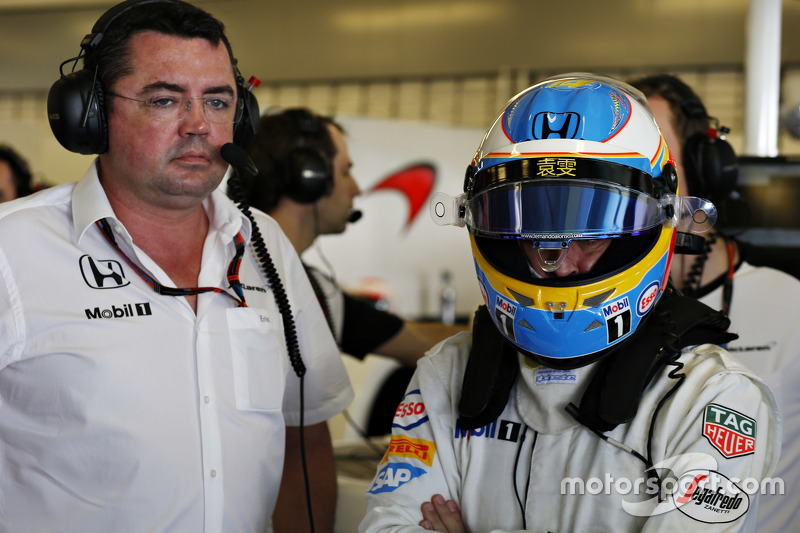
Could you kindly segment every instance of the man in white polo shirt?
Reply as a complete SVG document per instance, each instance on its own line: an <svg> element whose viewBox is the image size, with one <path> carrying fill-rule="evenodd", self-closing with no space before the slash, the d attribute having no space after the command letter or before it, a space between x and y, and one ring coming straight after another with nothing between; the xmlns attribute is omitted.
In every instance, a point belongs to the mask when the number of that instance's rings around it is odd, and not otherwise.
<svg viewBox="0 0 800 533"><path fill-rule="evenodd" d="M138 0L117 5L100 18L82 44L83 69L61 78L51 89L47 109L56 138L71 151L100 154L82 180L0 208L0 530L19 532L163 531L188 532L261 532L272 517L277 531L304 531L310 524L300 456L303 437L317 532L330 529L335 501L335 477L326 420L346 407L353 395L336 346L295 251L276 224L260 213L247 217L217 189L230 161L242 164L232 140L245 143L255 100L245 89L221 23L205 12L178 0ZM256 257L250 240L260 241Z"/></svg>

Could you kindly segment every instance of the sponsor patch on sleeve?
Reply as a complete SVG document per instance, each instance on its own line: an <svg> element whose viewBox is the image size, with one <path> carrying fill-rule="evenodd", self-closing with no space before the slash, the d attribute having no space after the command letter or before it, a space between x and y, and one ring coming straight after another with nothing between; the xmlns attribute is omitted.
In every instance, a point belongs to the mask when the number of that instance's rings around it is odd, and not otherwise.
<svg viewBox="0 0 800 533"><path fill-rule="evenodd" d="M418 477L427 473L427 471L423 469L407 463L397 462L390 462L379 471L375 478L373 483L368 492L374 494L392 492L401 486Z"/></svg>
<svg viewBox="0 0 800 533"><path fill-rule="evenodd" d="M400 430L407 431L417 427L428 422L429 420L421 394L418 388L407 393L398 406L393 420L392 427Z"/></svg>
<svg viewBox="0 0 800 533"><path fill-rule="evenodd" d="M387 451L380 464L386 463L390 457L412 458L417 459L428 466L432 466L436 448L435 443L427 440L410 438L404 435L394 435L391 440Z"/></svg>
<svg viewBox="0 0 800 533"><path fill-rule="evenodd" d="M756 420L731 409L715 404L708 404L704 410L703 423L703 434L710 444L726 458L737 457L755 453Z"/></svg>

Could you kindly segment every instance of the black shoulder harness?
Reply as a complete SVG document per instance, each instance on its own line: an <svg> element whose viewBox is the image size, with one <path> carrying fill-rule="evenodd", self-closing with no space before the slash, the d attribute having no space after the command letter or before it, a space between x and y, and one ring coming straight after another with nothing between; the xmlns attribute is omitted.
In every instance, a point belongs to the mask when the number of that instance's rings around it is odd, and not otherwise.
<svg viewBox="0 0 800 533"><path fill-rule="evenodd" d="M582 398L576 416L580 423L599 432L610 431L620 424L631 421L636 414L641 396L656 372L668 362L677 358L683 347L704 343L723 344L736 339L737 335L727 332L730 321L725 314L681 293L668 284L657 306L630 340L623 343L622 347L602 359L598 369ZM473 343L465 372L459 405L460 425L464 430L482 427L498 417L507 403L510 390L516 378L519 366L516 359L517 349L497 331L485 306L481 306L476 313L473 328Z"/></svg>

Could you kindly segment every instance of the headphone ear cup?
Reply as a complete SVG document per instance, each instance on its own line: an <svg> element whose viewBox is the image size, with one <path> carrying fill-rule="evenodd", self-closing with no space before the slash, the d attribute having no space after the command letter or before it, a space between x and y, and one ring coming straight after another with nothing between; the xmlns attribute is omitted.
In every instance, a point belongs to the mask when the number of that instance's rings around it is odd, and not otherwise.
<svg viewBox="0 0 800 533"><path fill-rule="evenodd" d="M244 103L243 113L240 121L234 125L233 142L242 148L247 149L253 140L256 134L260 117L259 105L255 96L251 91L245 90L240 84L239 93L239 97L243 99Z"/></svg>
<svg viewBox="0 0 800 533"><path fill-rule="evenodd" d="M108 138L104 95L99 83L94 83L94 73L82 69L62 77L53 84L48 94L47 105L48 119L54 135L61 145L69 151L86 155L103 153L107 150ZM84 126L84 116L87 120Z"/></svg>
<svg viewBox="0 0 800 533"><path fill-rule="evenodd" d="M301 203L314 203L328 193L332 186L333 180L331 165L327 157L317 150L309 147L297 147L290 152L286 164L286 194L295 201Z"/></svg>
<svg viewBox="0 0 800 533"><path fill-rule="evenodd" d="M734 151L728 142L720 138L709 139L707 135L698 133L691 136L687 141L684 149L685 159L691 164L685 165L691 195L704 197L719 205L728 198L735 188L738 180L738 162Z"/></svg>
<svg viewBox="0 0 800 533"><path fill-rule="evenodd" d="M704 177L700 167L699 157L698 155L701 150L699 145L708 140L704 133L695 133L688 137L685 142L683 148L683 162L684 178L687 184L689 191L680 191L681 194L699 197L707 197L707 190Z"/></svg>

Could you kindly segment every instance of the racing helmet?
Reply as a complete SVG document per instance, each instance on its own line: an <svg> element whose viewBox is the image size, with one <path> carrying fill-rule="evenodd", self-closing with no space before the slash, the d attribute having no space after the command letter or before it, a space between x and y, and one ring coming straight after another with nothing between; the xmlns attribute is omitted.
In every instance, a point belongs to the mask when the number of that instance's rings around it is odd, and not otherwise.
<svg viewBox="0 0 800 533"><path fill-rule="evenodd" d="M463 193L455 197L436 192L431 203L431 217L440 225L449 224L468 227L476 271L483 298L497 329L526 356L552 368L576 368L595 361L632 337L653 309L665 289L678 232L697 233L711 229L717 215L714 206L708 200L679 196L676 172L672 158L643 94L623 82L596 74L574 73L546 79L510 99L485 135L466 173ZM596 251L592 269L562 274L568 252Z"/></svg>

